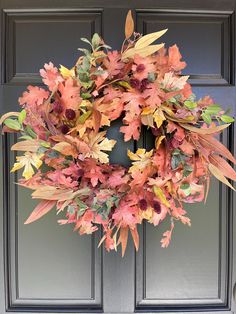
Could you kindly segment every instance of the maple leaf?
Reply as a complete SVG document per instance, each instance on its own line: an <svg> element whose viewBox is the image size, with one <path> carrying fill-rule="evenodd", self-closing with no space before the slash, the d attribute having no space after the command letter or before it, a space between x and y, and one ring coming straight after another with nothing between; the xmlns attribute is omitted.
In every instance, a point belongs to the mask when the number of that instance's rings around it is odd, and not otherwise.
<svg viewBox="0 0 236 314"><path fill-rule="evenodd" d="M38 155L35 153L26 152L23 156L17 156L16 158L17 162L16 162L11 170L11 172L15 172L15 171L20 169L24 167L23 176L24 178L28 179L32 177L35 171L34 170L32 166L33 166L37 169L39 169L42 164L42 162L41 158L43 155L44 154Z"/></svg>
<svg viewBox="0 0 236 314"><path fill-rule="evenodd" d="M182 56L179 51L179 49L176 44L170 47L169 46L168 53L168 65L175 71L179 71L185 68L186 66L186 62L180 61L182 57Z"/></svg>
<svg viewBox="0 0 236 314"><path fill-rule="evenodd" d="M91 132L88 136L84 136L84 140L88 145L90 148L90 152L86 153L83 157L91 157L96 159L103 163L108 163L109 161L108 155L102 151L111 151L114 146L116 142L115 140L110 140L106 138L105 137L106 131L104 131L99 133Z"/></svg>
<svg viewBox="0 0 236 314"><path fill-rule="evenodd" d="M168 72L170 73L165 73L164 78L162 81L162 84L163 88L172 90L175 89L182 89L185 85L189 77L190 76L184 76L178 77L173 75L175 74L172 72Z"/></svg>
<svg viewBox="0 0 236 314"><path fill-rule="evenodd" d="M32 86L30 85L27 87L28 91L23 92L22 96L19 99L19 104L22 106L26 105L31 106L33 106L38 105L38 106L42 105L45 100L49 97L49 92L43 89L36 86Z"/></svg>
<svg viewBox="0 0 236 314"><path fill-rule="evenodd" d="M138 140L140 136L141 126L141 119L139 118L136 119L130 122L126 122L129 124L121 127L120 128L120 132L124 133L124 141L126 142L130 140L132 137L134 140Z"/></svg>
<svg viewBox="0 0 236 314"><path fill-rule="evenodd" d="M155 72L156 68L154 64L153 65L154 60L150 57L144 57L144 58L137 54L134 57L133 61L134 63L132 66L133 76L137 79L141 81L146 78L147 78L149 73L151 73ZM141 71L140 69L141 67Z"/></svg>
<svg viewBox="0 0 236 314"><path fill-rule="evenodd" d="M164 95L163 94L163 90L162 92L156 83L150 83L148 86L148 88L144 90L143 95L143 96L145 100L146 105L150 106L149 107L154 109L160 106L161 104L161 100L160 96Z"/></svg>
<svg viewBox="0 0 236 314"><path fill-rule="evenodd" d="M63 79L58 70L53 64L52 62L49 62L49 64L45 63L44 67L45 68L40 70L40 74L44 83L45 84L47 85L50 91L52 91L57 87L60 82L63 82L64 79Z"/></svg>
<svg viewBox="0 0 236 314"><path fill-rule="evenodd" d="M137 170L141 171L145 169L146 167L150 165L151 161L151 158L153 154L153 150L152 150L148 152L147 153L145 149L138 149L135 154L129 150L127 154L129 158L133 161L132 164L133 165L129 168L129 172L132 173Z"/></svg>
<svg viewBox="0 0 236 314"><path fill-rule="evenodd" d="M163 238L161 240L161 244L163 245L160 245L164 248L168 247L170 243L172 234L174 228L174 224L172 222L171 224L171 229L164 232L163 234Z"/></svg>
<svg viewBox="0 0 236 314"><path fill-rule="evenodd" d="M65 82L59 84L58 89L61 94L61 95L60 99L65 108L66 109L70 109L77 110L82 100L82 99L80 96L80 87L78 81L73 80L72 78L68 78L68 79L64 81Z"/></svg>
<svg viewBox="0 0 236 314"><path fill-rule="evenodd" d="M119 74L124 66L124 64L121 60L121 54L117 51L109 51L105 60L104 58L103 64L104 64L106 68L110 78Z"/></svg>

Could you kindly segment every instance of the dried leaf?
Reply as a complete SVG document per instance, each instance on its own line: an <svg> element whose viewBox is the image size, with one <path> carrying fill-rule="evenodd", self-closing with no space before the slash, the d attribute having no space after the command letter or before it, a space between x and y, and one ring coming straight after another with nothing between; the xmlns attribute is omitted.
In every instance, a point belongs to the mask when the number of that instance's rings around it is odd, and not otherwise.
<svg viewBox="0 0 236 314"><path fill-rule="evenodd" d="M66 156L72 156L76 158L78 154L78 152L74 146L67 142L60 142L58 143L52 147L52 149L57 151Z"/></svg>
<svg viewBox="0 0 236 314"><path fill-rule="evenodd" d="M232 190L236 191L232 185L230 183L225 177L221 171L214 165L210 163L208 166L209 169L212 174L213 175L220 181L231 188Z"/></svg>
<svg viewBox="0 0 236 314"><path fill-rule="evenodd" d="M162 204L166 206L166 207L170 207L170 204L166 198L165 194L164 193L160 187L155 186L154 185L153 190L155 194Z"/></svg>
<svg viewBox="0 0 236 314"><path fill-rule="evenodd" d="M68 200L73 198L75 194L72 189L60 189L56 187L52 186L45 186L47 185L44 186L39 188L32 193L32 198L34 199L38 199L62 201Z"/></svg>
<svg viewBox="0 0 236 314"><path fill-rule="evenodd" d="M213 134L219 132L223 130L229 126L231 125L229 124L219 125L219 126L208 128L198 128L191 126L187 124L185 124L179 123L181 127L182 127L188 130L196 133L205 135L206 134Z"/></svg>
<svg viewBox="0 0 236 314"><path fill-rule="evenodd" d="M16 151L22 151L37 152L40 146L39 142L36 140L26 140L24 141L18 142L14 144L11 148L11 150Z"/></svg>
<svg viewBox="0 0 236 314"><path fill-rule="evenodd" d="M165 29L160 31L152 33L151 33L141 37L136 43L135 46L135 48L139 49L144 48L148 46L156 40L158 39L166 33L168 29Z"/></svg>
<svg viewBox="0 0 236 314"><path fill-rule="evenodd" d="M206 148L218 153L226 158L235 164L236 164L236 160L229 150L220 142L215 138L209 135L199 135L199 140L202 146L203 146Z"/></svg>
<svg viewBox="0 0 236 314"><path fill-rule="evenodd" d="M21 114L18 112L9 112L1 116L0 121L0 126L4 121L4 120L10 117L15 116L17 117Z"/></svg>
<svg viewBox="0 0 236 314"><path fill-rule="evenodd" d="M142 57L146 57L156 52L161 49L164 45L164 43L163 43L156 45L152 45L142 48L133 48L129 49L123 53L121 59L123 60L127 58L131 58L136 54Z"/></svg>
<svg viewBox="0 0 236 314"><path fill-rule="evenodd" d="M209 158L210 162L218 168L223 174L225 176L235 181L236 181L236 173L235 171L226 160L221 157L217 155L211 155Z"/></svg>
<svg viewBox="0 0 236 314"><path fill-rule="evenodd" d="M121 243L122 251L122 258L124 255L126 250L128 238L128 227L124 227L120 229L120 236L118 242L119 243Z"/></svg>
<svg viewBox="0 0 236 314"><path fill-rule="evenodd" d="M46 214L53 208L56 203L56 201L46 200L42 200L35 208L28 218L25 222L24 224L28 224L33 222L37 220Z"/></svg>
<svg viewBox="0 0 236 314"><path fill-rule="evenodd" d="M130 38L134 31L134 22L132 17L132 13L130 9L126 17L125 28L125 37L126 39Z"/></svg>
<svg viewBox="0 0 236 314"><path fill-rule="evenodd" d="M130 231L132 236L136 251L138 251L139 247L139 235L137 229L138 228L131 229L130 227Z"/></svg>

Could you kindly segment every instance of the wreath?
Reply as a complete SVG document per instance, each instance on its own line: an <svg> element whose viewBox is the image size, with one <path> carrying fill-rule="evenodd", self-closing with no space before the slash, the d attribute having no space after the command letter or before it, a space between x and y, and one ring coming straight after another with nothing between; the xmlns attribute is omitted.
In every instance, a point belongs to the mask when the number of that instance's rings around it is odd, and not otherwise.
<svg viewBox="0 0 236 314"><path fill-rule="evenodd" d="M19 104L22 108L21 112L12 112L2 115L3 132L15 132L19 134L18 141L10 148L14 151L22 151L23 155L17 157L11 172L24 168L19 184L33 190L32 198L41 200L25 222L25 225L37 220L56 207L57 213L64 212L64 219L58 220L59 224L73 224L75 230L82 234L91 234L101 226L103 233L101 241L107 250L116 250L120 243L124 255L130 230L136 250L139 245L137 226L145 221L157 226L165 219L170 219L170 228L163 235L161 242L162 247L168 247L176 220L190 226L190 220L186 215L183 204L203 201L207 197L211 174L234 190L233 186L225 177L236 181L236 172L224 158L236 164L235 157L215 137L235 120L208 96L197 100L191 89L187 76L180 75L181 71L186 66L176 44L165 50L163 43L153 43L166 33L167 29L142 36L134 31L134 24L130 10L126 16L125 30L125 39L120 51L112 50L96 32L90 41L84 37L80 39L89 45L90 49L79 49L83 54L78 60L73 68L69 69L61 65L59 69L50 62L39 72L47 89L30 85L19 99ZM144 148L138 148L136 152L128 151L128 156L131 161L130 167L109 163L108 152L112 150L116 141L106 137L106 130L111 126L113 121L122 118L123 124L119 130L124 134L124 141L139 140L142 128L150 129L155 139L155 147L149 151Z"/></svg>

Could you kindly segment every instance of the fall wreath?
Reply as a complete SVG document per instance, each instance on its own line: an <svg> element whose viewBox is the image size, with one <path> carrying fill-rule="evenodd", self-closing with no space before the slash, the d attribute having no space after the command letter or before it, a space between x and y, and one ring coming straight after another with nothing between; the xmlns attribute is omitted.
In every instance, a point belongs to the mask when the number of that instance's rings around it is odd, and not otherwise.
<svg viewBox="0 0 236 314"><path fill-rule="evenodd" d="M10 112L2 116L3 132L17 132L19 141L12 146L11 150L25 152L17 156L12 172L23 168L23 178L18 183L23 186L33 190L32 198L41 200L25 223L30 223L40 218L56 206L57 213L64 212L66 218L58 220L59 224L74 224L74 230L78 230L80 234L90 234L96 231L100 225L103 231L103 236L100 243L104 243L107 250L116 249L121 244L123 256L125 252L129 230L137 250L139 243L137 225L147 221L156 226L165 219L170 219L170 228L164 233L161 241L162 247L167 247L170 241L175 221L179 220L184 224L191 225L182 203L194 203L206 199L209 188L211 174L234 190L227 178L236 180L236 173L225 158L236 164L235 157L214 137L221 131L228 127L233 120L225 111L208 96L197 101L186 76L181 76L180 72L186 65L176 45L165 49L163 44L153 44L168 30L164 30L142 36L134 31L134 24L130 10L126 18L125 39L120 51L113 51L96 32L90 41L84 38L80 39L90 45L89 49L79 49L83 54L71 70L61 65L59 69L50 62L39 71L47 89L30 85L19 99L19 104L24 109L20 112ZM112 150L117 141L106 138L106 130L113 121L122 117L124 122L119 131L124 134L124 141L138 140L142 127L151 129L155 140L155 147L149 151L141 147L135 152L127 151L132 165L128 167L109 163L108 152Z"/></svg>

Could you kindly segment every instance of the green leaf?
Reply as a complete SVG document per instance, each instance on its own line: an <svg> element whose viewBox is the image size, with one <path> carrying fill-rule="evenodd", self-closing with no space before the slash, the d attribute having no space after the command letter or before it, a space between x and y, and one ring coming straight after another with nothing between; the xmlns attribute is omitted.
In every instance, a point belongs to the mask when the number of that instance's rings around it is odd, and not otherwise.
<svg viewBox="0 0 236 314"><path fill-rule="evenodd" d="M88 99L92 97L93 96L89 93L82 93L81 96L83 99Z"/></svg>
<svg viewBox="0 0 236 314"><path fill-rule="evenodd" d="M67 212L72 215L75 213L75 207L71 205L69 205L67 209Z"/></svg>
<svg viewBox="0 0 236 314"><path fill-rule="evenodd" d="M88 110L90 111L88 111L83 114L78 118L77 123L82 124L89 118L92 113L92 111Z"/></svg>
<svg viewBox="0 0 236 314"><path fill-rule="evenodd" d="M226 115L221 115L220 118L223 122L228 123L234 122L235 121L233 117Z"/></svg>
<svg viewBox="0 0 236 314"><path fill-rule="evenodd" d="M131 89L131 87L129 83L125 81L119 81L118 80L117 85L119 85L125 88L130 89Z"/></svg>
<svg viewBox="0 0 236 314"><path fill-rule="evenodd" d="M32 140L32 137L28 135L22 135L24 136L20 136L19 139Z"/></svg>
<svg viewBox="0 0 236 314"><path fill-rule="evenodd" d="M183 175L184 177L188 177L192 172L193 170L191 166L187 164L185 164L184 167L183 171Z"/></svg>
<svg viewBox="0 0 236 314"><path fill-rule="evenodd" d="M36 133L32 130L32 128L27 125L25 129L25 132L29 135L34 139L38 138L37 137Z"/></svg>
<svg viewBox="0 0 236 314"><path fill-rule="evenodd" d="M5 119L4 122L4 124L11 129L15 130L17 131L21 129L21 126L18 120L16 120L8 118L9 119Z"/></svg>
<svg viewBox="0 0 236 314"><path fill-rule="evenodd" d="M46 148L50 148L51 147L50 143L46 142L47 141L40 140L39 142L41 146L45 147Z"/></svg>
<svg viewBox="0 0 236 314"><path fill-rule="evenodd" d="M191 188L189 183L184 183L182 184L181 184L180 188L183 190L185 195L188 196L191 194Z"/></svg>
<svg viewBox="0 0 236 314"><path fill-rule="evenodd" d="M203 117L204 122L208 123L206 124L211 124L212 122L211 116L205 112L201 114L202 119Z"/></svg>
<svg viewBox="0 0 236 314"><path fill-rule="evenodd" d="M80 38L81 40L82 41L89 44L91 47L92 45L88 39L86 38L82 38L84 37Z"/></svg>
<svg viewBox="0 0 236 314"><path fill-rule="evenodd" d="M20 124L22 124L26 117L26 111L24 108L20 113L18 117L18 120Z"/></svg>
<svg viewBox="0 0 236 314"><path fill-rule="evenodd" d="M197 103L189 100L188 100L184 102L184 104L187 108L191 110L197 107Z"/></svg>
<svg viewBox="0 0 236 314"><path fill-rule="evenodd" d="M205 110L205 114L206 113L210 115L215 115L219 113L222 109L220 105L216 104L212 105L211 105L205 108L204 112Z"/></svg>
<svg viewBox="0 0 236 314"><path fill-rule="evenodd" d="M156 76L154 72L150 72L152 73L148 73L148 79L150 82L154 82L156 78Z"/></svg>
<svg viewBox="0 0 236 314"><path fill-rule="evenodd" d="M100 36L96 33L95 32L92 38L92 45L95 50L99 45L101 41L101 40Z"/></svg>
<svg viewBox="0 0 236 314"><path fill-rule="evenodd" d="M188 189L190 186L190 184L188 183L182 183L180 187L182 190Z"/></svg>
<svg viewBox="0 0 236 314"><path fill-rule="evenodd" d="M82 52L87 56L90 57L91 56L91 52L87 49L83 48L78 48L77 50L81 51Z"/></svg>

